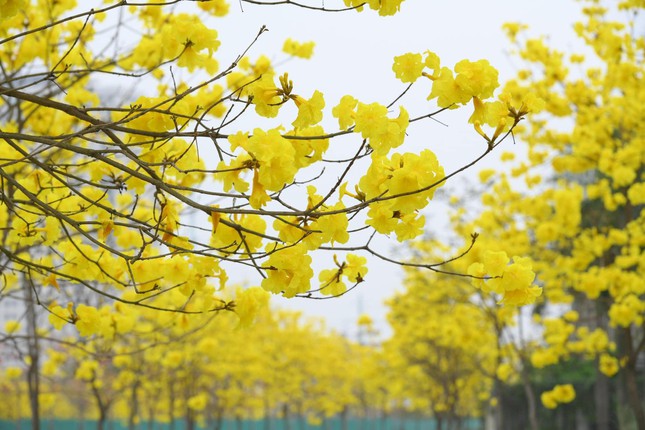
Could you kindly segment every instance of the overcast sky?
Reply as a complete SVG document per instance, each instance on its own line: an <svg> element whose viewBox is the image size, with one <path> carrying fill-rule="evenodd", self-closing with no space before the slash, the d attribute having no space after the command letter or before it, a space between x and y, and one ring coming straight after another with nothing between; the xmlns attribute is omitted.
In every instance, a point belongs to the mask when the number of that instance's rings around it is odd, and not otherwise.
<svg viewBox="0 0 645 430"><path fill-rule="evenodd" d="M263 24L269 29L249 53L252 59L264 53L276 61L286 58L279 53L284 41L288 36L303 42L311 40L316 42L314 58L308 61L292 60L280 66L280 71L288 71L296 84L297 93L309 97L315 88L324 92L329 109L344 95L349 93L362 101L389 104L405 86L395 79L391 69L393 57L408 52L434 51L441 57L442 64L450 67L462 59L488 59L500 72L500 81L511 78L519 67L519 61L508 54L512 48L504 37L501 27L504 22L521 22L530 25L529 35L545 35L553 45L572 53L577 45L571 26L580 16L580 3L573 1L494 0L486 2L471 0L442 1L422 0L408 0L403 3L400 13L392 17L380 17L372 12L321 13L287 6L262 7L245 4L242 9L238 3L232 2L230 17L216 22L222 43L218 58L223 66L246 46ZM306 314L325 317L329 326L349 335L355 333L354 324L360 311L372 315L380 328L385 329L385 308L382 302L400 288L403 273L394 266L372 261L366 282L357 289L338 299L319 301L273 298L274 304L303 310ZM453 170L481 153L483 143L465 123L464 116L451 113L440 118L448 127L429 121L409 133L406 150L420 150L428 146L435 152L447 171ZM416 94L403 100L413 116L430 112L436 107L424 100L430 88L426 85L415 89ZM445 219L439 214L433 214L431 204L426 211L430 228L442 229ZM496 162L492 159L466 174L474 180L480 167ZM327 0L324 5L332 7L343 2ZM511 142L507 142L503 150L515 150ZM396 248L386 244L392 255L396 255Z"/></svg>

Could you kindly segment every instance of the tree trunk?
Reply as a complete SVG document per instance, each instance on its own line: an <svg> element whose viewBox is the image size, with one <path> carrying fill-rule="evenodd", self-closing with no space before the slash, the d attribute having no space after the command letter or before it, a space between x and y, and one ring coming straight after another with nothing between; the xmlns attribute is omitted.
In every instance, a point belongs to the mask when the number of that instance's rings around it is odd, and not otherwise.
<svg viewBox="0 0 645 430"><path fill-rule="evenodd" d="M324 417L323 420L323 428L326 430L331 430L331 426L329 421L327 417Z"/></svg>
<svg viewBox="0 0 645 430"><path fill-rule="evenodd" d="M597 370L596 374L596 378L594 386L595 419L596 423L596 430L611 430L610 422L610 409L611 405L610 400L610 379Z"/></svg>
<svg viewBox="0 0 645 430"><path fill-rule="evenodd" d="M456 417L455 420L455 430L462 430L464 421L462 418L458 417Z"/></svg>
<svg viewBox="0 0 645 430"><path fill-rule="evenodd" d="M624 373L629 405L633 413L637 430L645 430L645 413L641 402L636 379L637 374L635 367L635 361L633 364L630 359L625 368L625 373Z"/></svg>
<svg viewBox="0 0 645 430"><path fill-rule="evenodd" d="M174 388L173 381L171 380L168 386L169 390L169 430L175 430L175 422L174 411L175 401Z"/></svg>
<svg viewBox="0 0 645 430"><path fill-rule="evenodd" d="M107 401L104 401L98 388L95 383L94 378L91 382L91 390L94 395L97 406L99 413L99 417L97 423L97 430L105 430L105 426L107 419L108 415L108 411L111 402Z"/></svg>
<svg viewBox="0 0 645 430"><path fill-rule="evenodd" d="M223 408L221 407L217 407L215 416L213 422L212 430L220 430L222 429L223 419Z"/></svg>
<svg viewBox="0 0 645 430"><path fill-rule="evenodd" d="M288 405L285 403L283 406L283 415L284 429L287 430L291 430L291 424L289 418L289 414Z"/></svg>
<svg viewBox="0 0 645 430"><path fill-rule="evenodd" d="M105 426L106 418L103 409L100 409L99 412L99 418L97 422L97 430L105 430Z"/></svg>
<svg viewBox="0 0 645 430"><path fill-rule="evenodd" d="M154 430L154 424L156 416L155 415L154 405L150 405L148 409L148 418L147 429L150 430Z"/></svg>
<svg viewBox="0 0 645 430"><path fill-rule="evenodd" d="M495 395L497 399L497 404L493 408L494 420L495 428L498 430L504 430L504 416L503 393L503 386L502 382L496 379L495 382Z"/></svg>
<svg viewBox="0 0 645 430"><path fill-rule="evenodd" d="M97 422L97 430L105 430L105 426L107 419L107 412L104 407L99 407L99 418Z"/></svg>
<svg viewBox="0 0 645 430"><path fill-rule="evenodd" d="M187 430L195 430L195 420L193 412L188 408L187 409L185 417L186 429Z"/></svg>
<svg viewBox="0 0 645 430"><path fill-rule="evenodd" d="M40 389L39 366L40 351L39 338L37 331L37 323L36 298L31 286L27 280L23 279L23 286L25 290L27 326L28 334L27 345L28 343L28 356L30 360L27 372L27 378L29 398L29 402L31 410L31 430L40 430L40 410L39 399Z"/></svg>
<svg viewBox="0 0 645 430"><path fill-rule="evenodd" d="M136 422L136 418L138 414L139 405L138 400L137 390L140 383L138 379L133 385L131 393L130 408L128 420L128 430L135 430Z"/></svg>
<svg viewBox="0 0 645 430"><path fill-rule="evenodd" d="M379 421L379 423L382 429L387 429L388 427L388 414L385 409L386 408L383 408Z"/></svg>
<svg viewBox="0 0 645 430"><path fill-rule="evenodd" d="M625 366L624 375L626 386L628 401L629 405L632 410L637 428L639 430L645 430L645 411L644 411L637 384L637 375L636 366L639 353L639 349L634 349L631 327L627 327L623 331L625 345L625 349L628 359Z"/></svg>
<svg viewBox="0 0 645 430"><path fill-rule="evenodd" d="M528 413L529 422L531 430L539 430L539 426L537 417L536 406L536 402L535 395L531 386L527 371L525 366L523 366L521 373L524 391L527 399Z"/></svg>

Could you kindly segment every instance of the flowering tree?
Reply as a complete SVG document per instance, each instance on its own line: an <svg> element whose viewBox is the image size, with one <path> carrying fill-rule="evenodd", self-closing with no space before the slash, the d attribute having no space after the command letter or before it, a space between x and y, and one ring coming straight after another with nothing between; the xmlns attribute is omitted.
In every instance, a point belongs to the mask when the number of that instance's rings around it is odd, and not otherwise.
<svg viewBox="0 0 645 430"><path fill-rule="evenodd" d="M619 391L624 393L638 428L645 428L642 395L636 383L636 363L645 346L642 325L645 308L642 299L645 285L640 274L643 269L643 207L644 203L642 141L643 112L640 107L643 96L640 80L643 74L643 35L638 33L634 18L642 9L642 4L626 1L618 4L624 21L613 18L611 9L592 3L583 9L586 20L575 25L575 31L590 49L590 55L575 54L568 57L535 39L518 44L521 54L527 61L527 68L511 86L529 87L546 100L546 109L552 117L569 118L569 128L558 130L545 126L545 121L534 121L521 133L530 145L530 163L521 167L517 174L536 183L538 166L551 165L558 177L557 189L546 187L528 200L533 209L527 212L528 225L534 234L535 253L548 304L572 304L574 313L565 313L561 321L545 320L545 348L531 358L537 367L547 366L581 353L596 359L599 374L596 382L597 420L602 428L610 428L609 379L620 371L624 376L619 384ZM547 407L554 408L557 404L547 394L542 400Z"/></svg>
<svg viewBox="0 0 645 430"><path fill-rule="evenodd" d="M299 313L283 311L260 312L257 323L243 330L235 330L239 319L231 313L194 316L179 324L171 318L160 317L157 311L133 305L121 305L134 322L128 333L114 333L108 346L106 337L91 337L82 344L71 342L54 344L46 353L41 370L44 377L41 391L43 416L52 419L89 419L97 421L97 428L106 429L108 420L121 420L134 430L139 422L166 423L173 429L182 420L188 429L206 425L210 428L222 428L224 421L248 419L264 420L266 426L278 417L287 422L305 422L318 423L356 405L359 393L354 393L352 388L360 385L364 390L361 395L376 396L379 392L368 387L375 382L362 373L376 371L376 364L368 365L374 348L358 345L330 331L319 321L303 318ZM12 400L8 406L0 408L0 419L16 419L30 416L25 384L17 382L15 373L0 378L4 391Z"/></svg>
<svg viewBox="0 0 645 430"><path fill-rule="evenodd" d="M178 288L187 300L164 309L186 312L185 302L205 300L200 311L232 309L231 302L213 297L214 289L225 289L228 267L238 264L257 274L262 289L288 297L337 296L366 279L366 254L375 253L368 240L375 235L395 235L401 242L420 235L425 219L419 213L449 176L429 149L418 154L392 152L403 145L407 128L415 121L474 102L473 122L480 133L483 122L495 127L484 155L494 148L527 113L529 104L484 103L498 86L497 73L485 60L459 62L453 70L441 66L435 53L406 54L396 58L392 69L400 80L409 84L422 78L430 84L429 100L436 99L436 107L414 118L396 100L388 104L361 102L347 95L330 111L339 122L333 131L325 131L320 124L326 111L324 95L317 90L308 98L297 93L298 86L263 57L253 60L245 51L226 68L220 68L216 55L220 43L212 16L225 16L229 6L221 0L188 5L175 1L129 6L123 2L78 12L73 1L41 2L27 9L28 1L10 1L2 18L3 75L2 88L2 204L4 286L9 289L20 283L57 290L73 283L115 301L155 307L154 298ZM363 254L342 253L318 277L320 284L313 287L312 257L352 249ZM122 95L120 100L102 94L98 76L116 88L125 88L135 79L139 88L149 82L149 90ZM238 130L237 121L243 116L274 118L275 127ZM345 136L357 142L345 159L329 149L331 141ZM293 56L310 56L312 46L288 40L284 49ZM85 318L77 309L48 308L68 323ZM395 13L401 2L369 2L369 6L384 15ZM197 84L188 84L190 78L210 76ZM137 22L137 38L127 31ZM183 10L201 10L201 17ZM347 4L361 11L361 4Z"/></svg>
<svg viewBox="0 0 645 430"><path fill-rule="evenodd" d="M568 404L585 412L598 429L615 428L617 424L645 429L639 361L645 348L643 321L645 315L643 271L643 236L645 193L643 182L643 79L645 51L640 17L643 2L623 1L617 3L590 1L582 5L584 19L573 26L583 48L567 54L549 45L544 38L526 37L526 27L513 22L504 26L523 65L516 78L506 84L503 91L515 94L535 93L544 102L542 114L532 116L514 130L518 143L526 144L526 155L518 151L502 153L500 159L507 167L483 170L479 176L486 191L481 194L481 207L477 214L457 209L453 218L455 231L468 246L472 232L479 232L478 240L466 257L455 262L476 278L470 279L481 292L507 304L515 296L501 286L513 278L536 275L536 287L516 292L522 295L543 289L543 295L536 298L532 319L504 312L496 317L495 326L501 330L496 382L523 385L528 407L527 427L535 428L557 415L557 408ZM460 332L449 321L460 321L456 314L439 330L409 329L425 323L418 317L400 318L400 335L392 341L401 345L423 332L440 339L448 333ZM405 295L393 301L393 315L405 315L405 301L431 303L437 298L432 290L414 288L418 282L440 282L410 277ZM571 370L575 363L590 363L590 394L576 402L578 387L574 370L556 375L559 379L543 377L556 365ZM423 259L435 254L440 246L414 246ZM452 279L454 294L446 299L452 304L457 298L459 279ZM533 329L531 335L518 336L529 320ZM512 270L511 260L532 271ZM406 349L430 359L430 351ZM541 393L534 392L538 384L551 386ZM614 405L623 403L628 410L616 410ZM594 409L588 410L586 399L593 401ZM486 280L479 279L485 273L493 278Z"/></svg>
<svg viewBox="0 0 645 430"><path fill-rule="evenodd" d="M526 157L503 152L500 159L509 167L482 171L479 177L488 191L482 194L482 210L475 216L457 211L455 229L467 244L473 230L480 233L477 243L462 263L473 257L466 272L477 276L471 281L485 292L500 296L504 289L500 287L514 277L531 276L535 274L511 269L509 257L535 272L536 283L544 292L534 310L533 325L539 335L530 342L507 344L512 352L504 356L497 373L502 380L512 382L514 378L532 384L528 373L577 360L592 363L595 373L593 377L594 419L598 429L614 428L618 413L612 408L614 395L628 405L629 412L623 422L633 421L638 429L645 429L641 389L636 382L640 372L637 365L645 347L642 322L645 315L643 271L643 236L645 193L643 185L643 106L644 40L636 19L644 7L640 2L622 1L613 8L592 0L583 6L584 20L573 26L584 47L579 53L566 54L548 45L545 40L525 37L525 26L515 23L504 26L524 64L516 79L506 84L503 92L518 94L534 93L544 102L543 111L515 129L515 137L526 144ZM569 372L538 396L545 409L529 414L532 428L537 428L537 412L546 418L549 410L575 401L576 395L573 372ZM526 391L527 400L532 403L532 389ZM486 281L478 278L485 274L494 277ZM530 288L517 294L531 293ZM514 295L506 294L501 302Z"/></svg>
<svg viewBox="0 0 645 430"><path fill-rule="evenodd" d="M248 43L234 59L219 57L218 20L228 15L227 1L85 2L79 6L72 0L4 0L0 20L0 300L23 302L26 313L6 326L0 342L13 345L19 356L28 356L28 376L34 426L38 426L38 395L43 311L55 329L76 330L80 336L103 338L107 345L136 326L129 304L159 312L179 326L189 317L235 310L241 325L249 325L272 293L287 297L326 298L339 296L368 279L368 256L406 265L382 255L373 243L376 236L394 237L402 243L420 236L426 223L422 213L443 183L492 152L539 103L533 95L503 92L495 99L499 73L485 60L464 60L449 68L432 52L406 53L394 58L392 69L396 78L407 85L402 95L417 90L429 95L427 111L409 113L400 99L360 101L350 95L330 102L319 89L302 95L300 83L289 80L288 70L265 57L250 54L266 29L247 35ZM445 172L433 151L406 152L406 134L417 123L458 107L473 111L470 122L485 141L481 151L455 172ZM289 1L289 5L325 11L374 11L386 16L398 12L403 0L358 2L348 0L331 8ZM509 303L521 304L534 299L528 267L519 263L510 266L522 272L521 283L498 287ZM236 267L255 277L253 287L239 290L227 286L228 273ZM283 48L286 56L309 59L314 45L288 39ZM425 262L425 268L440 272L443 261ZM274 3L242 0L257 8ZM314 273L314 258L328 267ZM468 276L485 277L489 274L478 272Z"/></svg>

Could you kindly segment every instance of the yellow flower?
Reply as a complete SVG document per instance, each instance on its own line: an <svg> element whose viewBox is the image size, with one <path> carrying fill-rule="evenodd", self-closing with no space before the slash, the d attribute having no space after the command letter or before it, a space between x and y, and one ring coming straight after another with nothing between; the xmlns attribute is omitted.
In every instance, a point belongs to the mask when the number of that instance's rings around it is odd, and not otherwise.
<svg viewBox="0 0 645 430"><path fill-rule="evenodd" d="M492 177L497 173L494 169L485 169L479 172L479 180L483 183L485 183Z"/></svg>
<svg viewBox="0 0 645 430"><path fill-rule="evenodd" d="M365 277L368 271L367 265L367 259L364 257L352 254L348 254L346 258L346 262L343 269L343 275L351 282L361 282Z"/></svg>
<svg viewBox="0 0 645 430"><path fill-rule="evenodd" d="M7 379L11 380L19 378L22 374L22 369L17 367L11 366L12 367L7 367L5 370L5 374L7 378Z"/></svg>
<svg viewBox="0 0 645 430"><path fill-rule="evenodd" d="M206 2L198 2L198 7L218 17L222 17L228 14L229 9L229 5L226 0L210 0Z"/></svg>
<svg viewBox="0 0 645 430"><path fill-rule="evenodd" d="M394 58L394 63L392 67L397 79L398 79L405 83L410 83L415 82L418 78L422 76L422 71L425 66L420 53L407 53Z"/></svg>
<svg viewBox="0 0 645 430"><path fill-rule="evenodd" d="M283 52L293 56L301 58L308 59L312 57L315 44L313 41L302 43L294 40L289 37L284 43L283 48Z"/></svg>
<svg viewBox="0 0 645 430"><path fill-rule="evenodd" d="M345 243L349 240L350 236L348 232L349 221L346 213L341 212L333 215L325 215L318 218L310 224L310 228L313 232L317 230L321 232L310 234L319 236L320 244L332 242ZM337 210L342 210L346 207L339 201L338 203L325 209L330 211Z"/></svg>
<svg viewBox="0 0 645 430"><path fill-rule="evenodd" d="M503 363L498 366L496 373L499 380L500 380L505 382L509 380L514 371L513 367L508 363Z"/></svg>
<svg viewBox="0 0 645 430"><path fill-rule="evenodd" d="M90 359L87 359L80 362L79 366L76 370L75 375L76 378L85 381L90 381L94 379L97 375L97 373L100 367L98 361Z"/></svg>
<svg viewBox="0 0 645 430"><path fill-rule="evenodd" d="M500 285L506 292L528 288L532 283L535 277L535 274L532 270L530 263L519 262L515 262L505 267L502 277L499 281ZM514 257L514 261L518 261L518 257Z"/></svg>
<svg viewBox="0 0 645 430"><path fill-rule="evenodd" d="M310 286L310 281L313 276L313 271L311 267L312 258L307 254L307 250L304 244L292 245L277 250L272 253L264 265L267 276L261 283L262 288L270 292L277 294L282 294L287 298L292 297L299 293L303 293L309 290Z"/></svg>
<svg viewBox="0 0 645 430"><path fill-rule="evenodd" d="M320 287L320 293L324 295L333 296L337 296L342 294L346 292L347 288L345 284L341 279L341 275L342 271L339 269L326 269L321 271L319 275Z"/></svg>
<svg viewBox="0 0 645 430"><path fill-rule="evenodd" d="M633 324L641 325L643 318L643 313L645 310L645 305L635 294L629 294L621 299L620 301L612 304L609 310L610 325L617 326L627 327Z"/></svg>
<svg viewBox="0 0 645 430"><path fill-rule="evenodd" d="M563 316L564 319L569 322L574 322L578 320L579 319L579 315L577 311L573 310L569 310L571 311L567 311Z"/></svg>
<svg viewBox="0 0 645 430"><path fill-rule="evenodd" d="M332 115L338 119L340 129L345 130L352 126L355 121L355 109L358 103L358 101L353 97L349 95L344 95L341 99L338 105L332 109Z"/></svg>
<svg viewBox="0 0 645 430"><path fill-rule="evenodd" d="M162 358L161 364L166 367L174 369L178 368L183 362L184 356L180 351L172 350Z"/></svg>
<svg viewBox="0 0 645 430"><path fill-rule="evenodd" d="M542 292L542 288L535 286L533 287L513 290L504 292L503 298L501 302L505 304L516 306L521 306L534 303L537 298L541 296Z"/></svg>
<svg viewBox="0 0 645 430"><path fill-rule="evenodd" d="M440 59L437 54L429 50L425 52L426 56L424 60L424 66L432 70L433 70L433 76L427 76L432 79L436 78L438 73L440 69Z"/></svg>
<svg viewBox="0 0 645 430"><path fill-rule="evenodd" d="M193 410L200 411L205 409L208 403L208 395L205 393L200 393L200 394L190 397L187 402L188 407Z"/></svg>
<svg viewBox="0 0 645 430"><path fill-rule="evenodd" d="M50 323L57 330L59 330L67 323L72 320L72 314L69 308L64 308L58 305L55 305L50 308L51 313L49 314L48 319Z"/></svg>
<svg viewBox="0 0 645 430"><path fill-rule="evenodd" d="M513 42L516 40L518 33L527 28L527 25L515 22L510 22L502 25L502 28L505 32L508 38Z"/></svg>
<svg viewBox="0 0 645 430"><path fill-rule="evenodd" d="M620 366L618 360L614 357L613 357L608 354L601 354L599 361L599 368L600 372L609 377L614 376L620 370Z"/></svg>
<svg viewBox="0 0 645 430"><path fill-rule="evenodd" d="M249 198L249 203L252 208L257 209L261 209L267 202L271 201L271 197L267 193L263 185L259 180L259 172L257 168L254 169L252 192Z"/></svg>
<svg viewBox="0 0 645 430"><path fill-rule="evenodd" d="M245 289L238 288L235 301L235 312L239 318L239 327L247 327L251 325L260 312L268 308L270 296L266 291L259 287L254 287Z"/></svg>
<svg viewBox="0 0 645 430"><path fill-rule="evenodd" d="M0 15L0 22L10 18L17 14L20 11L27 10L28 0L0 0L0 9L2 12Z"/></svg>
<svg viewBox="0 0 645 430"><path fill-rule="evenodd" d="M563 385L557 385L553 388L552 392L553 394L553 398L559 403L570 403L575 399L576 395L574 387L570 384Z"/></svg>
<svg viewBox="0 0 645 430"><path fill-rule="evenodd" d="M75 310L77 319L75 324L78 331L81 336L89 336L98 332L101 328L101 319L99 311L95 307L79 304Z"/></svg>
<svg viewBox="0 0 645 430"><path fill-rule="evenodd" d="M354 131L361 134L364 139L366 139L383 134L387 128L387 108L379 103L374 103L368 104L358 103L358 107L356 112L355 119L356 124Z"/></svg>
<svg viewBox="0 0 645 430"><path fill-rule="evenodd" d="M362 326L368 326L368 327L373 325L373 321L371 317L369 315L365 314L361 314L358 319L357 321L357 325Z"/></svg>
<svg viewBox="0 0 645 430"><path fill-rule="evenodd" d="M467 94L471 97L476 97L480 99L484 99L492 97L495 89L499 86L498 77L498 71L489 64L488 60L480 60L473 62L466 60L462 60L455 65L454 69L457 74L455 78L455 83Z"/></svg>
<svg viewBox="0 0 645 430"><path fill-rule="evenodd" d="M255 109L258 114L264 117L271 118L277 116L280 108L282 99L279 94L280 93L275 83L273 73L268 72L263 74L258 80L248 85L245 90L252 98L252 102L255 106Z"/></svg>
<svg viewBox="0 0 645 430"><path fill-rule="evenodd" d="M505 251L498 251L486 250L483 256L483 263L486 273L491 276L501 276L504 272L510 260L507 255Z"/></svg>
<svg viewBox="0 0 645 430"><path fill-rule="evenodd" d="M388 153L390 149L400 146L404 141L407 128L409 124L409 113L401 106L399 110L399 114L398 118L386 119L385 128L380 133L376 133L371 137L369 142L376 155L384 155Z"/></svg>
<svg viewBox="0 0 645 430"><path fill-rule="evenodd" d="M279 191L287 184L293 181L297 168L294 163L295 151L293 145L286 139L282 137L279 129L271 129L267 131L256 128L248 141L247 148L248 153L254 157L259 163L258 177L257 180L266 190L275 191Z"/></svg>
<svg viewBox="0 0 645 430"><path fill-rule="evenodd" d="M415 238L423 234L423 228L425 225L425 217L422 215L417 216L415 212L404 215L399 218L399 222L394 229L397 236L397 240L401 242Z"/></svg>
<svg viewBox="0 0 645 430"><path fill-rule="evenodd" d="M354 7L359 12L363 10L363 6L367 4L372 10L378 10L379 15L384 16L389 16L394 14L399 11L401 4L404 0L343 0L347 7Z"/></svg>
<svg viewBox="0 0 645 430"><path fill-rule="evenodd" d="M375 203L371 204L367 214L368 218L365 224L372 226L378 233L387 234L393 231L398 223L398 219L394 217L393 211L390 206L383 203Z"/></svg>
<svg viewBox="0 0 645 430"><path fill-rule="evenodd" d="M4 327L6 334L10 335L15 333L19 330L21 325L19 321L11 320L6 322Z"/></svg>
<svg viewBox="0 0 645 430"><path fill-rule="evenodd" d="M552 392L550 391L546 391L541 394L541 399L542 403L545 407L549 409L556 409L558 404Z"/></svg>
<svg viewBox="0 0 645 430"><path fill-rule="evenodd" d="M297 128L304 128L309 127L318 123L322 120L323 115L322 110L325 106L323 94L316 90L309 101L298 97L296 101L298 108L298 113L297 118L293 121L292 125Z"/></svg>
<svg viewBox="0 0 645 430"><path fill-rule="evenodd" d="M467 274L472 277L471 282L475 287L481 288L484 284L484 280L480 278L486 277L486 272L485 268L483 264L479 262L474 263L470 264L467 270Z"/></svg>
<svg viewBox="0 0 645 430"><path fill-rule="evenodd" d="M456 107L454 105L467 103L472 97L461 87L457 84L450 69L446 67L443 67L433 82L431 93L429 94L428 99L429 100L437 98L437 105L442 108L451 107Z"/></svg>

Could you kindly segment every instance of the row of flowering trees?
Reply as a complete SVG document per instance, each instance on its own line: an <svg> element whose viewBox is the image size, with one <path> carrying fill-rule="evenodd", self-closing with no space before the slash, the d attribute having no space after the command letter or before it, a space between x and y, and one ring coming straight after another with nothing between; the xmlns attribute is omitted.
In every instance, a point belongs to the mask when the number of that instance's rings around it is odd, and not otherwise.
<svg viewBox="0 0 645 430"><path fill-rule="evenodd" d="M403 408L433 415L441 427L456 428L464 417L490 415L501 430L513 420L503 402L511 387L520 387L526 406L524 427L539 430L545 411L565 407L576 400L575 373L549 371L577 360L591 364L594 426L609 430L619 418L615 404L626 403L638 430L645 430L638 364L645 346L644 216L645 94L643 87L645 44L638 18L643 2L626 0L609 9L594 0L583 3L584 20L573 27L589 52L564 54L540 39L527 39L520 23L505 26L524 67L499 90L498 73L486 60L464 60L447 68L432 51L397 55L392 68L396 78L408 86L400 96L422 89L431 101L427 112L409 113L398 96L392 101L360 101L348 94L326 109L325 94L315 89L309 98L268 57L248 55L264 29L222 70L216 58L220 42L212 20L229 12L225 1L133 3L107 2L99 8L77 11L74 1L5 0L0 18L0 145L1 300L22 304L25 313L5 325L0 341L4 351L14 351L17 365L5 368L3 384L17 400L4 414L29 413L37 430L40 412L75 415L86 413L104 424L112 416L134 425L140 420L185 421L189 426L239 417L300 416L315 421L338 414L384 413ZM265 314L269 293L306 299L339 296L369 280L368 258L379 258L406 267L406 289L390 301L392 337L379 346L358 345L288 313ZM445 172L432 151L404 152L415 122L458 108L467 109L474 137L481 140L482 152L455 172ZM434 235L419 241L426 225L424 214L438 187L514 139L527 151L503 152L499 160L509 167L481 172L481 205L466 212L460 195L455 197L452 224L458 246ZM151 89L114 100L101 95L96 76L107 77L116 87L147 78ZM375 248L376 236L411 243L412 259L391 259ZM344 2L347 9L372 9L385 16L397 13L403 1ZM255 276L250 288L232 289L226 280L233 267ZM289 56L310 57L312 46L289 40L284 47ZM274 126L239 128L240 118ZM326 11L330 8L289 1L290 5ZM259 7L272 2L244 1Z"/></svg>
<svg viewBox="0 0 645 430"><path fill-rule="evenodd" d="M229 313L175 321L161 318L153 311L129 306L125 311L134 317L135 328L126 335L116 332L110 337L95 337L79 343L75 335L56 339L41 332L42 345L40 397L41 419L97 420L99 429L105 429L109 421L118 420L131 429L143 422L181 425L220 428L225 421L280 419L318 424L331 417L382 419L405 410L408 397L405 389L412 381L403 381L408 375L395 372L388 351L377 346L374 328L369 317L363 315L357 323L364 343L352 341L325 328L321 321L304 318L297 312L264 309L253 326L240 329L239 318ZM0 419L8 421L31 417L24 362L3 369L0 385L7 400L0 407ZM481 415L481 402L474 402L459 411L461 418ZM22 336L16 331L14 339L17 343Z"/></svg>
<svg viewBox="0 0 645 430"><path fill-rule="evenodd" d="M583 47L577 52L564 52L549 45L545 38L528 38L526 27L518 23L504 26L522 63L516 78L505 85L515 93L534 92L544 103L544 110L514 130L515 140L527 150L501 153L499 169L480 172L481 207L466 212L457 205L453 213L454 242L472 250L446 268L456 273L489 274L493 279L435 279L420 271L411 271L406 292L394 301L400 309L392 342L407 345L403 360L416 371L430 375L442 366L442 356L436 356L430 366L421 345L442 346L446 357L469 357L458 378L465 385L473 365L485 367L493 385L491 389L504 399L504 383L514 381L524 388L518 394L524 398L526 419L516 427L502 426L505 417L498 412L499 428L629 428L645 429L642 376L645 341L645 160L645 86L645 37L641 15L645 4L635 1L608 2L585 1L582 10L584 19L572 26ZM536 305L519 310L503 306L513 294L504 284L526 276L536 276L535 285L543 288ZM585 421L550 421L545 411L566 408L580 390L580 405L587 404ZM419 263L454 250L440 237L414 246ZM444 393L442 410L456 411L463 400ZM461 339L476 335L477 341L498 344L496 353ZM534 272L510 271L514 264L521 261ZM444 310L430 313L431 303L440 303ZM480 234L473 245L472 232ZM508 410L506 418L518 421ZM532 290L517 291L521 297Z"/></svg>

